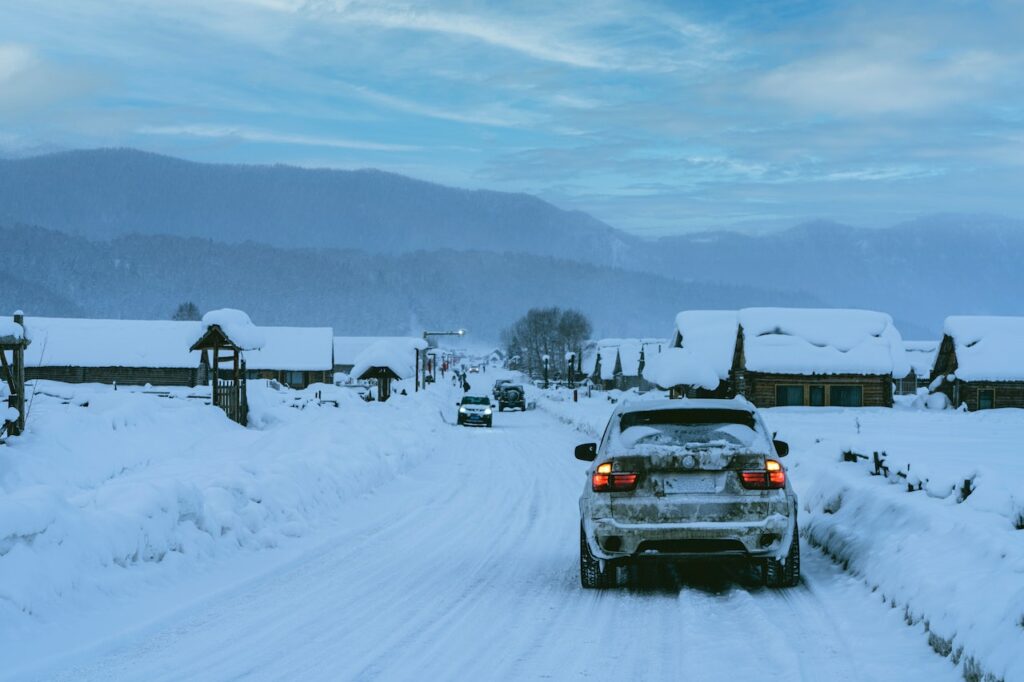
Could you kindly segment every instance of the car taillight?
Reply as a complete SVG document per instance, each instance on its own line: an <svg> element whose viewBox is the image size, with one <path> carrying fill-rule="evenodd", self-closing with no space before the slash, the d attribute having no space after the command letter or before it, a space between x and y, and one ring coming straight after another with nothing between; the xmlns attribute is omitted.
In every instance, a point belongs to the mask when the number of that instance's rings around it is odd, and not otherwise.
<svg viewBox="0 0 1024 682"><path fill-rule="evenodd" d="M613 472L611 462L605 462L599 465L592 476L592 490L595 492L625 492L635 490L638 479L638 474L630 472Z"/></svg>
<svg viewBox="0 0 1024 682"><path fill-rule="evenodd" d="M741 483L745 489L758 490L779 489L784 488L786 481L786 475L784 470L779 462L774 460L766 460L765 467L763 470L745 470L740 472Z"/></svg>

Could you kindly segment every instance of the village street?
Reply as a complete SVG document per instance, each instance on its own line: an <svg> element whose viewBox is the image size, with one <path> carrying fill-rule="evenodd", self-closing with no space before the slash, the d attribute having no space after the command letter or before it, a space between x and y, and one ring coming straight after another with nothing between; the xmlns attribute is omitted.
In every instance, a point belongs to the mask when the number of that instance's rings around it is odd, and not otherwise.
<svg viewBox="0 0 1024 682"><path fill-rule="evenodd" d="M920 627L907 627L901 613L805 543L803 585L777 591L705 576L669 575L652 585L602 592L581 590L578 575L578 499L586 466L572 458L572 446L587 438L543 410L496 414L494 429L438 428L423 431L438 453L345 505L339 523L302 543L301 551L277 550L247 554L246 567L187 592L179 581L167 587L168 598L138 594L138 603L159 606L136 609L133 618L68 656L40 660L38 666L20 670L15 679L107 680L302 679L633 679L884 680L959 680L958 670L930 650Z"/></svg>

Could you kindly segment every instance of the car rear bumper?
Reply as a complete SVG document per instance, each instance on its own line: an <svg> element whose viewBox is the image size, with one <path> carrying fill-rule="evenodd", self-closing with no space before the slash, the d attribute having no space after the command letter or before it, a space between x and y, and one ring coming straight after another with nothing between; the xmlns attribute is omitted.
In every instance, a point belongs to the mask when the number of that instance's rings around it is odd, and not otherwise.
<svg viewBox="0 0 1024 682"><path fill-rule="evenodd" d="M623 524L609 518L594 519L588 525L586 534L593 554L600 559L667 560L676 561L701 559L777 557L784 556L789 547L794 527L794 518L774 514L764 519L709 523L649 524Z"/></svg>

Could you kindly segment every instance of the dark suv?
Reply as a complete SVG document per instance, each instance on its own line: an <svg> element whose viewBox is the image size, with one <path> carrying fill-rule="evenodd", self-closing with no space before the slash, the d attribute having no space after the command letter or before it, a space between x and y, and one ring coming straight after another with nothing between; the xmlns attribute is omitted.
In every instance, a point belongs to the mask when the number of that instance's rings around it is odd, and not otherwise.
<svg viewBox="0 0 1024 682"><path fill-rule="evenodd" d="M508 409L519 409L525 411L526 407L525 398L525 391L523 385L509 384L504 384L501 388L498 397L499 412Z"/></svg>

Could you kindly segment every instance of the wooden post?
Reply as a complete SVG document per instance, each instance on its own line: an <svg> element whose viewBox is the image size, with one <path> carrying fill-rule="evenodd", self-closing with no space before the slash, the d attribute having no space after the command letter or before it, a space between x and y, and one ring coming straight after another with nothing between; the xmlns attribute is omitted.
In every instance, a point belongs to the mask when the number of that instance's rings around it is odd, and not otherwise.
<svg viewBox="0 0 1024 682"><path fill-rule="evenodd" d="M415 391L418 392L420 388L420 352L418 348L415 351Z"/></svg>
<svg viewBox="0 0 1024 682"><path fill-rule="evenodd" d="M13 356L13 368L15 376L14 379L18 389L15 407L19 413L19 417L17 421L17 431L14 435L19 435L24 431L26 424L26 399L25 401L26 386L24 356L25 344L23 342L14 349ZM24 319L22 315L14 315L14 321L20 324L24 327Z"/></svg>
<svg viewBox="0 0 1024 682"><path fill-rule="evenodd" d="M213 372L211 387L211 404L215 406L218 405L217 394L217 389L219 374L219 347L214 345L212 354L213 358L212 368Z"/></svg>

